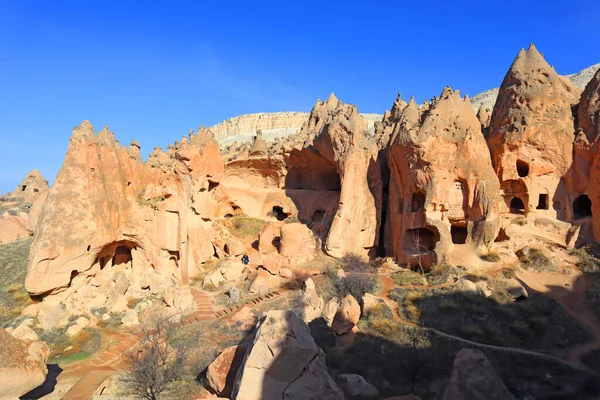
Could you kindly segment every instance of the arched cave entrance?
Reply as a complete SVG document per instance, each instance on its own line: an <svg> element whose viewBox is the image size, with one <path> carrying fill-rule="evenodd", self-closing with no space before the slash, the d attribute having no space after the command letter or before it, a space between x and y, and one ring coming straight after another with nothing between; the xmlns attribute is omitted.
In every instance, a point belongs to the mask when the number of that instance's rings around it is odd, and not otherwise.
<svg viewBox="0 0 600 400"><path fill-rule="evenodd" d="M433 251L439 239L439 233L428 228L418 228L414 229L407 229L404 234L403 241L403 249L406 251L415 253L429 251Z"/></svg>
<svg viewBox="0 0 600 400"><path fill-rule="evenodd" d="M455 244L465 244L468 236L468 231L466 226L462 226L452 225L451 228L451 233L452 243Z"/></svg>
<svg viewBox="0 0 600 400"><path fill-rule="evenodd" d="M98 253L94 262L99 264L100 269L103 269L108 266L111 267L119 265L131 263L133 265L132 249L137 248L137 244L127 240L115 242L105 245L99 253Z"/></svg>
<svg viewBox="0 0 600 400"><path fill-rule="evenodd" d="M519 177L527 177L529 173L529 164L526 162L521 160L517 160L516 163L516 167L517 173Z"/></svg>
<svg viewBox="0 0 600 400"><path fill-rule="evenodd" d="M510 212L516 214L523 214L525 210L525 206L521 198L515 196L511 199L510 204Z"/></svg>
<svg viewBox="0 0 600 400"><path fill-rule="evenodd" d="M581 219L586 218L592 216L592 204L591 200L588 195L582 194L576 198L573 202L573 214L575 219Z"/></svg>
<svg viewBox="0 0 600 400"><path fill-rule="evenodd" d="M288 218L290 214L289 213L285 213L282 207L280 206L273 206L272 211L267 214L274 217L279 221L283 221Z"/></svg>

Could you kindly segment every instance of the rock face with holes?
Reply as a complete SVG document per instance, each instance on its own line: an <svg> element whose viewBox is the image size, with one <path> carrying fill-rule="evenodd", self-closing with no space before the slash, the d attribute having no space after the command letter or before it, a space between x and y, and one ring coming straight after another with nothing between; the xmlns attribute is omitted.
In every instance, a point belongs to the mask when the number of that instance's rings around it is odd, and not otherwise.
<svg viewBox="0 0 600 400"><path fill-rule="evenodd" d="M333 257L340 257L350 252L363 255L375 252L378 242L382 189L382 184L379 164L377 160L378 150L376 142L368 133L367 125L355 106L342 103L333 94L324 102L318 101L312 110L309 119L303 126L301 131L295 139L304 141L302 147L297 146L291 149L287 158L286 191L297 205L300 220L311 221L312 228L315 233L324 237L324 250Z"/></svg>
<svg viewBox="0 0 600 400"><path fill-rule="evenodd" d="M139 148L134 144L128 149L119 145L112 133L106 128L96 135L90 123L86 121L74 129L65 161L50 192L41 216L40 228L33 241L26 285L31 294L44 294L64 290L76 276L84 276L89 280L101 271L122 264L130 264L138 276L149 270L184 282L199 270L199 264L209 258L214 252L211 240L215 235L209 218L214 217L218 203L211 192L223 170L217 144L201 132L172 150L168 159L172 162L152 166L141 162L137 155ZM152 164L152 156L147 163Z"/></svg>
<svg viewBox="0 0 600 400"><path fill-rule="evenodd" d="M36 168L28 173L19 186L9 195L14 198L18 198L24 201L33 203L41 197L46 195L49 190L48 182Z"/></svg>
<svg viewBox="0 0 600 400"><path fill-rule="evenodd" d="M586 193L589 197L579 196L572 205L579 205L580 216L584 218L591 212L592 216L592 232L586 232L596 240L600 242L600 148L599 144L600 130L600 69L583 91L578 109L578 130L574 146L574 164L573 173L578 174L577 182L585 182L581 188L577 188L579 193Z"/></svg>
<svg viewBox="0 0 600 400"><path fill-rule="evenodd" d="M488 142L495 169L499 178L504 195L502 210L538 215L566 220L577 218L571 206L577 196L576 189L578 185L575 178L577 174L572 171L573 163L574 120L572 108L579 102L581 90L577 88L565 77L558 75L532 44L528 50L521 50L509 69L500 88L490 122Z"/></svg>
<svg viewBox="0 0 600 400"><path fill-rule="evenodd" d="M48 371L46 365L50 351L46 343L38 341L33 342L29 340L19 340L4 330L0 329L0 361L0 398L5 399L16 399L34 389L44 382Z"/></svg>
<svg viewBox="0 0 600 400"><path fill-rule="evenodd" d="M428 265L434 262L441 262L459 246L478 251L487 248L495 239L499 225L499 183L491 164L481 126L467 98L461 98L459 92L446 87L438 100L419 108L413 98L396 118L391 135L391 143L388 149L387 160L390 171L390 180L388 210L391 245L394 256L402 263Z"/></svg>
<svg viewBox="0 0 600 400"><path fill-rule="evenodd" d="M254 341L250 344L236 378L232 398L240 400L250 400L284 398L289 399L319 399L344 400L344 395L328 373L325 363L324 354L314 341L307 325L291 311L268 311L260 322Z"/></svg>

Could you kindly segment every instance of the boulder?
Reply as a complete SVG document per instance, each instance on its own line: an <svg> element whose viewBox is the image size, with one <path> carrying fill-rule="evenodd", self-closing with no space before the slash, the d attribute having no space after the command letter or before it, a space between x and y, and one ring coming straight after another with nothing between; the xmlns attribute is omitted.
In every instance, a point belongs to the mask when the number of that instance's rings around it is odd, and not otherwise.
<svg viewBox="0 0 600 400"><path fill-rule="evenodd" d="M243 254L246 250L246 246L240 241L234 238L231 237L227 239L226 243L226 247L227 253L231 256L239 256Z"/></svg>
<svg viewBox="0 0 600 400"><path fill-rule="evenodd" d="M289 279L287 280L293 279L295 275L291 269L287 268L281 268L281 269L279 272L279 276L280 276L284 279Z"/></svg>
<svg viewBox="0 0 600 400"><path fill-rule="evenodd" d="M355 374L343 374L338 377L338 383L341 388L349 399L358 399L362 400L373 399L377 399L380 391L364 379L361 375Z"/></svg>
<svg viewBox="0 0 600 400"><path fill-rule="evenodd" d="M238 281L246 277L247 273L247 267L238 260L234 258L229 258L220 262L215 269L204 278L203 286L211 286L218 287L224 283Z"/></svg>
<svg viewBox="0 0 600 400"><path fill-rule="evenodd" d="M278 241L280 236L280 228L272 223L267 223L263 228L259 234L259 243L258 248L262 253L266 253L277 252L278 250L275 245Z"/></svg>
<svg viewBox="0 0 600 400"><path fill-rule="evenodd" d="M335 316L340 305L340 303L337 297L334 297L328 301L325 305L322 313L323 317L327 323L328 327L329 325L330 327L333 322Z"/></svg>
<svg viewBox="0 0 600 400"><path fill-rule="evenodd" d="M79 333L86 327L88 326L90 322L88 318L83 317L79 317L75 322L75 324L71 325L67 330L67 335L70 337L76 336Z"/></svg>
<svg viewBox="0 0 600 400"><path fill-rule="evenodd" d="M128 300L125 295L120 295L122 296L117 297L114 303L110 308L111 313L115 313L116 314L126 312L124 311L128 309Z"/></svg>
<svg viewBox="0 0 600 400"><path fill-rule="evenodd" d="M316 345L311 335L309 327L291 311L278 311L267 311L260 323L254 340L249 346L236 378L232 398L240 400L279 399L317 400L318 399L343 400L345 396L330 376L325 365L324 354L320 348Z"/></svg>
<svg viewBox="0 0 600 400"><path fill-rule="evenodd" d="M324 301L318 294L316 290L315 284L311 278L307 278L303 284L301 299L302 307L302 315L304 322L309 323L315 319L321 317L323 311L324 305Z"/></svg>
<svg viewBox="0 0 600 400"><path fill-rule="evenodd" d="M281 283L281 277L271 275L270 273L263 269L259 269L256 276L249 289L249 294L263 294L268 292L275 288L279 287Z"/></svg>
<svg viewBox="0 0 600 400"><path fill-rule="evenodd" d="M443 395L443 400L514 400L514 398L494 371L484 354L478 350L470 349L463 349L457 353L454 361L452 373L449 383Z"/></svg>
<svg viewBox="0 0 600 400"><path fill-rule="evenodd" d="M163 300L169 307L173 307L183 312L193 312L196 306L191 290L188 286L181 286L179 287L170 287L165 293Z"/></svg>
<svg viewBox="0 0 600 400"><path fill-rule="evenodd" d="M38 341L40 340L36 332L32 330L27 322L32 320L23 321L17 328L10 332L12 336L18 339L34 341Z"/></svg>
<svg viewBox="0 0 600 400"><path fill-rule="evenodd" d="M230 397L232 393L235 378L244 358L247 348L241 345L226 348L208 367L206 373L206 378L209 389L219 396L224 397Z"/></svg>
<svg viewBox="0 0 600 400"><path fill-rule="evenodd" d="M48 331L65 326L68 322L70 314L64 303L50 303L42 302L38 307L38 313L37 315L39 323L44 331Z"/></svg>
<svg viewBox="0 0 600 400"><path fill-rule="evenodd" d="M277 275L280 274L281 270L289 265L287 258L277 253L269 253L266 257L263 263L263 268L269 272L273 275Z"/></svg>
<svg viewBox="0 0 600 400"><path fill-rule="evenodd" d="M15 338L5 331L0 329L0 367L0 399L16 399L42 384L45 380L48 371L47 370L46 364L50 351L47 345L43 342L36 341L22 340Z"/></svg>
<svg viewBox="0 0 600 400"><path fill-rule="evenodd" d="M281 239L279 251L281 255L287 258L290 264L298 264L305 263L312 260L316 256L317 250L317 241L312 232L306 225L299 223L292 223L284 225L281 229Z"/></svg>
<svg viewBox="0 0 600 400"><path fill-rule="evenodd" d="M342 335L352 330L359 320L361 312L359 304L352 295L348 295L342 300L334 317L332 324L332 330L338 335Z"/></svg>
<svg viewBox="0 0 600 400"><path fill-rule="evenodd" d="M139 319L138 314L135 310L131 309L128 309L125 313L125 314L121 321L122 325L126 326L127 327L135 326L139 325Z"/></svg>

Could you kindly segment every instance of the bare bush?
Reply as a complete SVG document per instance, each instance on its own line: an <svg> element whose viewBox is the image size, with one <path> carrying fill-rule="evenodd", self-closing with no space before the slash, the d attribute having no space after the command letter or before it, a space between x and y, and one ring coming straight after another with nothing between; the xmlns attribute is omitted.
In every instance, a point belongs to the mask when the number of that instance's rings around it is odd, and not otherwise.
<svg viewBox="0 0 600 400"><path fill-rule="evenodd" d="M129 352L126 356L129 362L129 368L123 374L120 381L128 394L145 399L159 399L161 393L167 389L171 384L179 380L185 374L185 361L188 351L188 347L182 343L176 341L176 332L180 328L180 324L171 321L165 317L156 317L140 326L141 340L141 346L137 351Z"/></svg>

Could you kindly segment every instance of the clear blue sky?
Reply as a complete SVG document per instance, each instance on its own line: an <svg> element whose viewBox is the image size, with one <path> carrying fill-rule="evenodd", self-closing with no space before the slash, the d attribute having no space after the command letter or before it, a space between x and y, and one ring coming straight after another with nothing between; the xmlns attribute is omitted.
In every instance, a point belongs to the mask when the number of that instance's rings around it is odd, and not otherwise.
<svg viewBox="0 0 600 400"><path fill-rule="evenodd" d="M0 0L0 193L12 191L29 170L37 167L51 182L62 164L72 127L88 118L98 130L107 124L123 145L136 137L146 155L155 145L163 147L201 125L211 125L238 114L291 110L309 111L317 98L325 99L332 90L343 101L356 104L360 111L381 113L391 106L398 91L421 100L439 94L446 84L472 95L499 84L519 49L533 41L559 73L570 74L600 61L600 5L597 0L563 1L391 1L387 2L315 1L240 2L192 1L48 1Z"/></svg>

